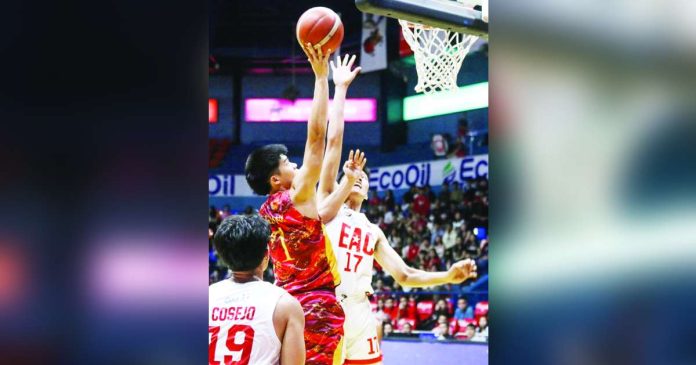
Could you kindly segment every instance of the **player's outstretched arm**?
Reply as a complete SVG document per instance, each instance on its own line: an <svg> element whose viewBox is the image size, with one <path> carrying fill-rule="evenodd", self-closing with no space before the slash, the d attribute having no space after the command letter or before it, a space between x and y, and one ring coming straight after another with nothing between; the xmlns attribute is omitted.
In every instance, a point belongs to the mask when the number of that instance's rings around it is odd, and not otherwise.
<svg viewBox="0 0 696 365"><path fill-rule="evenodd" d="M328 223L336 216L341 206L347 199L355 182L359 179L367 160L364 156L364 153L358 150L355 153L351 150L348 158L344 164L343 171L346 177L327 197L319 201L318 208L320 216L323 222Z"/></svg>
<svg viewBox="0 0 696 365"><path fill-rule="evenodd" d="M328 104L328 61L329 55L323 55L321 48L315 50L310 44L303 46L315 75L315 85L310 117L308 123L307 139L303 159L303 163L294 180L294 190L292 198L295 203L302 203L314 198L316 186L319 179L325 146L326 127Z"/></svg>
<svg viewBox="0 0 696 365"><path fill-rule="evenodd" d="M304 314L300 303L293 297L289 295L284 295L277 304L274 313L274 322L279 321L285 324L283 334L281 338L280 364L285 365L303 365L305 361L304 324Z"/></svg>
<svg viewBox="0 0 696 365"><path fill-rule="evenodd" d="M337 56L335 64L333 60L329 63L333 72L333 79L335 86L334 96L329 115L329 124L327 134L327 144L320 175L318 194L318 198L320 202L335 190L337 185L336 181L342 150L342 145L344 130L344 110L347 91L350 84L361 70L359 66L351 71L355 60L355 56L345 55L342 59Z"/></svg>
<svg viewBox="0 0 696 365"><path fill-rule="evenodd" d="M447 271L433 272L428 272L412 268L406 265L401 257L389 244L387 239L382 230L374 226L378 230L379 235L375 250L375 258L380 265L402 286L415 287L423 287L439 285L450 283L460 283L470 278L476 278L477 274L475 261L469 259L463 260L456 263Z"/></svg>

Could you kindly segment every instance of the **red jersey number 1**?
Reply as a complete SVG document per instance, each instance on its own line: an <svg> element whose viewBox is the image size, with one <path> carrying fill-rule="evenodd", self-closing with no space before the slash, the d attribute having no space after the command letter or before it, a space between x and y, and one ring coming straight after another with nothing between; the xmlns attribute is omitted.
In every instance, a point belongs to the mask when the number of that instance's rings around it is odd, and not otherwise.
<svg viewBox="0 0 696 365"><path fill-rule="evenodd" d="M225 355L223 359L223 365L247 365L249 364L253 343L254 333L254 329L247 325L242 325L236 324L231 327L227 333L226 346L229 351L236 352L241 351L239 361L234 361L232 355ZM221 365L221 362L215 360L216 356L215 354L220 330L220 326L209 326L209 333L212 335L209 343L209 365ZM241 332L244 334L243 342L239 343L236 342L236 335Z"/></svg>

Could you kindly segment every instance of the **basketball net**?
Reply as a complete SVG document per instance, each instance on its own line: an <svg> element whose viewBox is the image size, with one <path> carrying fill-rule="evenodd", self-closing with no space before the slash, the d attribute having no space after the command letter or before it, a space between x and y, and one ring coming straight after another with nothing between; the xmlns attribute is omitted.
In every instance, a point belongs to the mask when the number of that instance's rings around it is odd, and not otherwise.
<svg viewBox="0 0 696 365"><path fill-rule="evenodd" d="M464 59L473 45L479 37L414 23L399 19L404 38L414 53L418 81L414 91L429 94L450 90L457 88L457 76Z"/></svg>

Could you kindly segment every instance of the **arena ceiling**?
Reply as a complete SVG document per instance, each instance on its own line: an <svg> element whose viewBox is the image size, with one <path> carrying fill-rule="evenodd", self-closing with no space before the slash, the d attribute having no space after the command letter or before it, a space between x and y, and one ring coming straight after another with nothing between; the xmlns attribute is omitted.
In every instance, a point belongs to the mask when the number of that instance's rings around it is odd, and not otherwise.
<svg viewBox="0 0 696 365"><path fill-rule="evenodd" d="M342 50L352 52L358 51L361 37L361 14L356 7L353 0L245 0L210 0L210 19L209 50L220 65L220 72L225 73L235 68L248 70L255 69L289 69L294 62L303 68L307 66L306 61L295 41L294 23L305 10L315 6L326 6L340 14L344 24L345 32ZM294 46L295 58L291 57Z"/></svg>

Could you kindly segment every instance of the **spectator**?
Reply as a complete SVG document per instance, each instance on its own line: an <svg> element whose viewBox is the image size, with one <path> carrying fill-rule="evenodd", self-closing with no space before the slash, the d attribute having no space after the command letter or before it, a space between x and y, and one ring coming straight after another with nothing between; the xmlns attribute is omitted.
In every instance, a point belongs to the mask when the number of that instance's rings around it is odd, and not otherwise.
<svg viewBox="0 0 696 365"><path fill-rule="evenodd" d="M394 214L391 210L387 210L384 214L384 221L383 221L386 226L389 227L394 223Z"/></svg>
<svg viewBox="0 0 696 365"><path fill-rule="evenodd" d="M410 244L409 244L407 252L406 261L411 264L415 263L419 254L420 250L420 248L416 243L415 241L411 240Z"/></svg>
<svg viewBox="0 0 696 365"><path fill-rule="evenodd" d="M480 252L479 250L480 248L476 241L475 237L472 232L468 231L465 233L465 237L464 244L465 252L471 256L472 257L476 257L478 256Z"/></svg>
<svg viewBox="0 0 696 365"><path fill-rule="evenodd" d="M435 200L436 200L437 197L436 196L429 185L424 185L423 187L424 193L428 198L431 202Z"/></svg>
<svg viewBox="0 0 696 365"><path fill-rule="evenodd" d="M438 340L444 340L448 338L449 336L449 327L445 319L445 323L438 323L438 325L432 331Z"/></svg>
<svg viewBox="0 0 696 365"><path fill-rule="evenodd" d="M398 313L398 309L394 304L393 298L389 297L385 299L384 312L387 317L388 317L388 321L393 323L397 319Z"/></svg>
<svg viewBox="0 0 696 365"><path fill-rule="evenodd" d="M455 231L457 231L461 229L461 227L465 225L465 222L460 211L456 211L453 219L452 226Z"/></svg>
<svg viewBox="0 0 696 365"><path fill-rule="evenodd" d="M418 190L416 186L411 186L409 190L403 195L403 203L407 205L413 203L414 199L417 194Z"/></svg>
<svg viewBox="0 0 696 365"><path fill-rule="evenodd" d="M449 250L453 248L457 243L457 233L452 223L448 223L442 238L443 245L445 250Z"/></svg>
<svg viewBox="0 0 696 365"><path fill-rule="evenodd" d="M475 330L475 326L472 324L468 324L464 333L464 339L468 340L472 340L476 333Z"/></svg>
<svg viewBox="0 0 696 365"><path fill-rule="evenodd" d="M487 338L488 336L488 326L487 317L485 316L481 316L478 321L478 325L476 329L476 332L482 334Z"/></svg>
<svg viewBox="0 0 696 365"><path fill-rule="evenodd" d="M412 328L410 323L406 322L407 323L404 323L402 328L401 333L406 334L412 334Z"/></svg>
<svg viewBox="0 0 696 365"><path fill-rule="evenodd" d="M430 242L428 239L424 238L421 243L420 247L420 251L422 251L426 253L426 255L431 248L432 247Z"/></svg>
<svg viewBox="0 0 696 365"><path fill-rule="evenodd" d="M431 249L426 252L428 252L426 264L426 270L431 271L436 271L440 270L441 266L441 260L439 256L437 254L435 249L431 247Z"/></svg>
<svg viewBox="0 0 696 365"><path fill-rule="evenodd" d="M232 215L230 208L230 206L226 204L220 212L219 216L221 221L228 217L228 216Z"/></svg>
<svg viewBox="0 0 696 365"><path fill-rule="evenodd" d="M460 184L456 182L453 185L452 190L450 194L450 202L456 204L462 201L463 197L463 194L460 188Z"/></svg>
<svg viewBox="0 0 696 365"><path fill-rule="evenodd" d="M439 237L438 236L433 247L436 253L439 258L444 258L445 251L445 247L443 243L443 238Z"/></svg>
<svg viewBox="0 0 696 365"><path fill-rule="evenodd" d="M440 238L441 239L445 232L445 231L444 227L437 223L436 223L432 225L431 234L431 238L430 242L433 246L438 238Z"/></svg>
<svg viewBox="0 0 696 365"><path fill-rule="evenodd" d="M428 216L430 213L430 209L431 201L429 197L424 188L420 188L417 194L415 195L413 203L414 205L413 209L414 213L417 213L422 216Z"/></svg>
<svg viewBox="0 0 696 365"><path fill-rule="evenodd" d="M446 203L450 201L451 197L450 191L449 188L449 183L445 182L442 185L442 186L441 190L438 196L438 200L443 203Z"/></svg>
<svg viewBox="0 0 696 365"><path fill-rule="evenodd" d="M385 306L385 301L382 299L378 299L375 317L379 323L389 323L391 319L390 319L388 314L384 312Z"/></svg>
<svg viewBox="0 0 696 365"><path fill-rule="evenodd" d="M392 324L387 322L383 324L383 333L384 337L386 337L390 336L393 332L393 328Z"/></svg>
<svg viewBox="0 0 696 365"><path fill-rule="evenodd" d="M387 191L383 200L383 204L385 205L387 211L394 211L395 209L396 204L395 200L392 189L388 190Z"/></svg>
<svg viewBox="0 0 696 365"><path fill-rule="evenodd" d="M416 232L414 233L419 234L419 235L423 233L427 225L427 222L423 216L419 214L414 214L414 215L412 219L411 228Z"/></svg>
<svg viewBox="0 0 696 365"><path fill-rule="evenodd" d="M443 314L445 317L449 317L449 312L447 304L445 299L438 299L434 308L434 315L436 315L436 318Z"/></svg>
<svg viewBox="0 0 696 365"><path fill-rule="evenodd" d="M476 327L475 334L471 337L470 341L481 342L487 342L488 340L488 329L487 320L486 316L483 316L479 318L478 326Z"/></svg>
<svg viewBox="0 0 696 365"><path fill-rule="evenodd" d="M433 134L431 141L431 148L433 151L435 157L442 157L446 156L449 146L446 138L441 134Z"/></svg>
<svg viewBox="0 0 696 365"><path fill-rule="evenodd" d="M453 147L451 151L448 155L448 157L463 157L467 155L467 153L465 145L458 138L455 142Z"/></svg>
<svg viewBox="0 0 696 365"><path fill-rule="evenodd" d="M373 206L375 207L379 205L381 201L377 193L374 189L370 189L372 190L369 190L369 197L368 202L369 206Z"/></svg>
<svg viewBox="0 0 696 365"><path fill-rule="evenodd" d="M473 319L474 315L472 307L468 305L466 298L459 298L457 304L457 308L454 314L454 318L458 320L469 319Z"/></svg>
<svg viewBox="0 0 696 365"><path fill-rule="evenodd" d="M461 237L457 237L458 244L454 247L453 252L453 260L455 261L459 261L464 259L468 256L465 253L461 244Z"/></svg>
<svg viewBox="0 0 696 365"><path fill-rule="evenodd" d="M220 211L219 211L214 207L216 206L210 206L209 215L209 223L211 223L215 225L217 225L221 222L220 215Z"/></svg>
<svg viewBox="0 0 696 365"><path fill-rule="evenodd" d="M392 227L387 238L389 242L391 247L395 249L395 250L401 247L401 236L398 231L398 227Z"/></svg>
<svg viewBox="0 0 696 365"><path fill-rule="evenodd" d="M472 226L476 227L480 226L486 228L488 227L488 200L486 196L480 191L476 191L476 197L472 205L471 218Z"/></svg>
<svg viewBox="0 0 696 365"><path fill-rule="evenodd" d="M391 291L392 291L390 287L384 284L384 281L380 278L375 282L374 287L374 295L377 300L381 299L385 300L391 296Z"/></svg>
<svg viewBox="0 0 696 365"><path fill-rule="evenodd" d="M402 319L409 319L409 316L407 304L407 298L403 296L399 298L399 303L396 318L397 322Z"/></svg>

